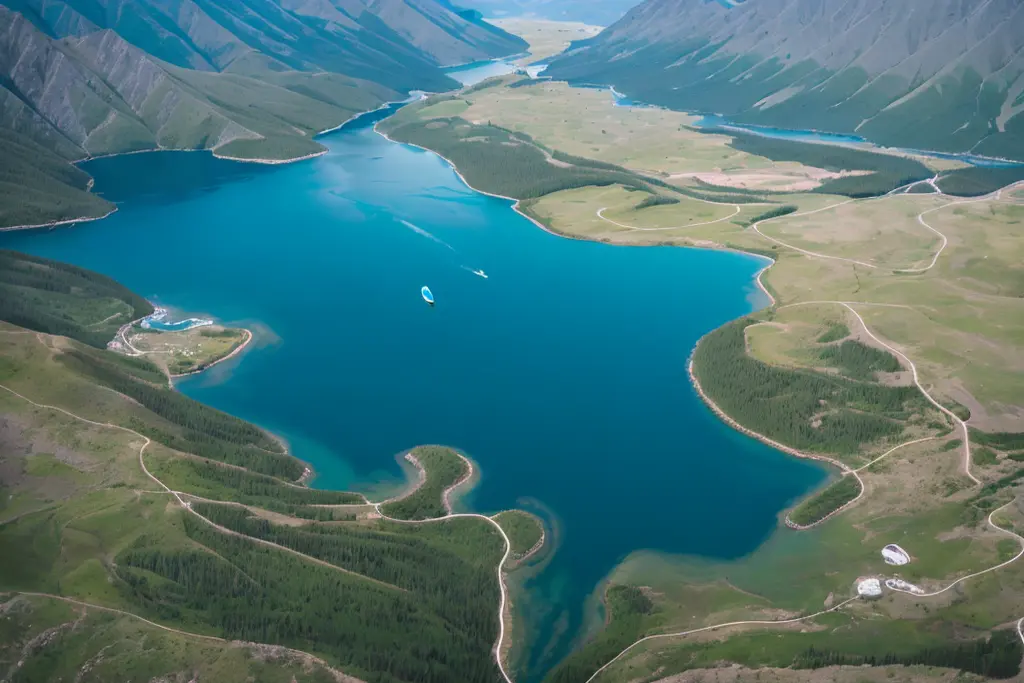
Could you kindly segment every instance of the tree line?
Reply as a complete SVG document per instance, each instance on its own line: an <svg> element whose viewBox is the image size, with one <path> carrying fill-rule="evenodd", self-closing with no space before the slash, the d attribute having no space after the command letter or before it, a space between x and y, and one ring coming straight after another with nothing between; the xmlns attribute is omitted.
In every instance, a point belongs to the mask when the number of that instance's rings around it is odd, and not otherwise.
<svg viewBox="0 0 1024 683"><path fill-rule="evenodd" d="M816 523L856 498L861 493L861 484L853 475L846 475L823 490L811 496L796 507L789 515L789 519L796 524L806 526Z"/></svg>
<svg viewBox="0 0 1024 683"><path fill-rule="evenodd" d="M877 655L850 654L834 650L811 647L799 655L794 663L795 668L821 668L833 666L882 666L901 665L908 666L921 665L955 669L997 679L1007 679L1018 675L1024 650L1020 638L1011 630L996 631L989 637L959 643L955 642L923 649L907 655L893 652Z"/></svg>
<svg viewBox="0 0 1024 683"><path fill-rule="evenodd" d="M111 300L122 301L130 310L131 319L137 319L153 313L153 307L148 301L106 276L71 265L8 250L0 250L0 320L36 331L68 337L98 348L105 348L121 324L128 321L123 319L102 323L103 318L110 316L110 308L103 304ZM88 315L95 310L95 316Z"/></svg>
<svg viewBox="0 0 1024 683"><path fill-rule="evenodd" d="M255 506L281 513L316 519L330 520L334 517L330 509L308 507L316 505L348 505L365 503L364 499L356 493L318 489L289 485L276 478L239 468L191 458L149 456L150 468L175 489L194 492L199 496Z"/></svg>
<svg viewBox="0 0 1024 683"><path fill-rule="evenodd" d="M905 420L927 409L927 405L915 387L894 387L856 381L809 370L787 368L766 364L746 354L745 328L754 322L746 318L728 324L709 334L698 345L693 355L694 371L707 395L731 417L745 427L795 448L837 454L858 454L863 444L895 436L903 432Z"/></svg>
<svg viewBox="0 0 1024 683"><path fill-rule="evenodd" d="M837 368L845 375L853 379L868 381L874 381L876 372L893 373L902 370L899 360L893 355L885 351L868 346L856 340L848 340L836 345L830 345L821 350L819 356L828 366Z"/></svg>
<svg viewBox="0 0 1024 683"><path fill-rule="evenodd" d="M734 138L728 145L735 149L776 161L786 161L795 162L835 172L852 171L869 171L869 174L836 178L822 184L813 192L859 197L877 196L913 182L927 179L935 175L925 165L918 161L905 157L834 145L805 143L740 132L730 129L716 131Z"/></svg>

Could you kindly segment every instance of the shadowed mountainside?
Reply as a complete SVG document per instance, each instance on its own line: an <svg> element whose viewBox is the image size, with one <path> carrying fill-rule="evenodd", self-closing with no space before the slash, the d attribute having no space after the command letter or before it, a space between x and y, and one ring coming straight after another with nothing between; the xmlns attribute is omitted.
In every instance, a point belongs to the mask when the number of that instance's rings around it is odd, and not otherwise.
<svg viewBox="0 0 1024 683"><path fill-rule="evenodd" d="M79 182L68 183L55 170L62 162L106 154L155 149L212 149L224 156L246 159L288 160L315 154L324 149L312 139L315 134L414 89L445 90L457 85L442 72L444 66L507 55L525 49L525 42L470 15L464 16L437 0L61 0L0 0L0 196L17 196L0 211L0 225L36 223L103 214L111 207L84 192L90 188ZM55 194L54 181L67 187Z"/></svg>
<svg viewBox="0 0 1024 683"><path fill-rule="evenodd" d="M634 99L682 110L720 113L740 122L853 133L884 145L974 153L1024 159L1024 7L1015 0L908 0L900 3L871 0L748 0L739 4L698 0L647 0L603 33L553 62L548 73L557 79L612 84Z"/></svg>

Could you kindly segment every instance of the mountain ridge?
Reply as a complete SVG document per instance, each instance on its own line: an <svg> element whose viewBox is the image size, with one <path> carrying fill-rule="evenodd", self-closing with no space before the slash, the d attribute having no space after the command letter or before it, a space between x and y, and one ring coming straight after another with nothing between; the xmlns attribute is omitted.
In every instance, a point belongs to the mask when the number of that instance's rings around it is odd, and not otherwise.
<svg viewBox="0 0 1024 683"><path fill-rule="evenodd" d="M0 129L8 134L0 136L0 196L9 197L0 211L0 226L39 225L104 214L113 207L101 200L84 200L82 188L69 186L49 206L24 179L45 176L49 195L63 174L51 174L56 160L72 161L118 153L166 149L221 150L222 156L257 161L288 161L324 152L314 135L414 90L442 91L458 86L442 67L523 52L526 42L472 16L465 16L436 0L0 0ZM27 142L46 151L37 155L25 152ZM30 193L32 202L19 201Z"/></svg>
<svg viewBox="0 0 1024 683"><path fill-rule="evenodd" d="M737 122L858 134L878 144L1024 158L1024 5L1013 0L910 0L903 2L860 0L750 0L732 5L706 0L647 0L599 35L553 61L548 73L557 79L608 83L635 99L676 109L721 114Z"/></svg>

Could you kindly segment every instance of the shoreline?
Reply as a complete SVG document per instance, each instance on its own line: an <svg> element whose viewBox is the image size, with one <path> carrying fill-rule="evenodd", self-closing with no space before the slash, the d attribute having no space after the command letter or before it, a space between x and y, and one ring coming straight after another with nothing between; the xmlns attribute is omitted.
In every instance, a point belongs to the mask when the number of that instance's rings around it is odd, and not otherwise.
<svg viewBox="0 0 1024 683"><path fill-rule="evenodd" d="M395 144L406 145L433 154L444 161L468 189L483 195L512 202L512 209L518 214L532 223L543 231L556 236L571 239L577 239L581 241L594 241L561 234L552 230L525 212L520 208L521 200L505 195L497 194L479 189L470 184L459 170L454 162L434 150L412 143L397 140L380 130L378 121L373 128L374 132Z"/></svg>
<svg viewBox="0 0 1024 683"><path fill-rule="evenodd" d="M281 165L293 163L319 157L329 153L326 148L316 152L306 155L289 159L244 158L238 157L233 157L219 154L215 149L200 151L210 151L214 158L244 163L252 163L264 165Z"/></svg>
<svg viewBox="0 0 1024 683"><path fill-rule="evenodd" d="M118 207L116 206L102 216L82 217L54 221L38 224L30 224L4 227L0 227L0 232L37 229L50 229L63 226L72 225L79 223L103 220L118 211Z"/></svg>
<svg viewBox="0 0 1024 683"><path fill-rule="evenodd" d="M77 167L81 164L100 159L149 153L169 152L210 153L214 158L241 163L252 163L262 165L284 165L316 158L327 154L329 150L325 146L323 150L299 157L286 159L245 158L222 155L217 152L218 147L197 149L177 149L160 147L96 155L88 155L79 159L68 161L69 165ZM87 216L51 221L43 223L0 227L0 232L39 229L49 229L105 219L119 210L115 207L102 216ZM373 109L356 113L338 125L313 134L310 140L339 130L361 117L379 111L395 104L412 101L412 99L385 102ZM88 189L90 195L95 183L94 179L90 178Z"/></svg>
<svg viewBox="0 0 1024 683"><path fill-rule="evenodd" d="M737 431L756 439L778 450L798 458L814 460L826 463L840 470L843 476L855 472L852 468L839 461L827 456L804 452L771 439L740 424L720 408L704 391L694 371L693 353L692 351L687 363L688 373L692 384L701 400L726 424ZM697 342L697 346L703 341L703 337Z"/></svg>

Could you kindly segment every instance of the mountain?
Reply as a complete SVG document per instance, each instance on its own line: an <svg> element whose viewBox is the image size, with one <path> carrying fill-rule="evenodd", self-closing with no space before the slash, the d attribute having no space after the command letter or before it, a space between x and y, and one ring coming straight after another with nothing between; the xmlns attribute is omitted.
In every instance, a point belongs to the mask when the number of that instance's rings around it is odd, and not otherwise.
<svg viewBox="0 0 1024 683"><path fill-rule="evenodd" d="M647 0L599 35L554 61L548 73L557 79L611 84L634 99L682 110L720 113L738 122L858 134L879 144L1024 158L1024 2L1012 0Z"/></svg>
<svg viewBox="0 0 1024 683"><path fill-rule="evenodd" d="M599 26L606 26L620 19L631 8L637 4L640 0L457 0L460 5L480 11L485 16L490 18L527 17L549 20L581 22Z"/></svg>
<svg viewBox="0 0 1024 683"><path fill-rule="evenodd" d="M313 135L415 89L438 91L457 87L441 67L516 53L527 48L524 41L437 0L0 0L0 196L4 197L0 225L39 223L102 213L110 208L86 193L87 183L70 184L51 201L55 169L61 162L106 154L151 149L212 149L225 156L247 159L288 160L322 152Z"/></svg>

